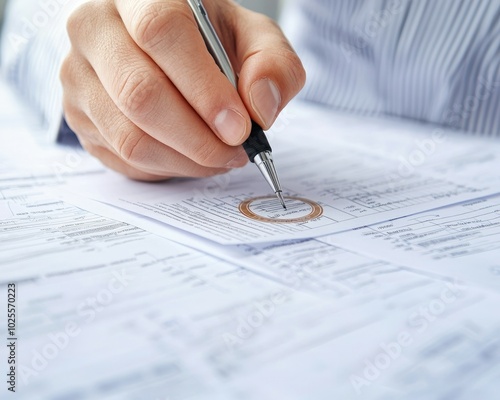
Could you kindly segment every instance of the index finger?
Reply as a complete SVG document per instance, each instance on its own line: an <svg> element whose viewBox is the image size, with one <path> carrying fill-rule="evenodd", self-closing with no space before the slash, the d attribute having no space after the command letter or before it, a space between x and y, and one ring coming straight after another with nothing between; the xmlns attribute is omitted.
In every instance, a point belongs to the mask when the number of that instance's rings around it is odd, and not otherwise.
<svg viewBox="0 0 500 400"><path fill-rule="evenodd" d="M237 91L219 69L206 47L190 8L185 0L154 1L150 0L113 0L128 32L141 49L159 66L187 101L221 140L230 145L239 145L245 140L251 129L250 117Z"/></svg>

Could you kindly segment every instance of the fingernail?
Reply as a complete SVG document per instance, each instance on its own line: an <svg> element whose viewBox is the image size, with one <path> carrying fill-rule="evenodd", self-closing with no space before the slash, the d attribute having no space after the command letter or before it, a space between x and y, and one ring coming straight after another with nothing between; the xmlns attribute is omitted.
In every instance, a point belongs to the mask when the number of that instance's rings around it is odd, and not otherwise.
<svg viewBox="0 0 500 400"><path fill-rule="evenodd" d="M274 82L267 77L256 82L251 86L250 95L251 104L254 110L258 115L264 124L265 128L269 128L273 123L276 118L281 102L281 95L278 88Z"/></svg>
<svg viewBox="0 0 500 400"><path fill-rule="evenodd" d="M231 145L235 145L240 143L242 138L246 132L247 124L245 118L239 113L231 109L227 109L220 112L217 116L214 123L220 138L228 144Z"/></svg>
<svg viewBox="0 0 500 400"><path fill-rule="evenodd" d="M239 152L237 156L227 163L226 166L228 168L239 168L245 166L248 162L249 161L248 156L245 151L243 151L243 150Z"/></svg>

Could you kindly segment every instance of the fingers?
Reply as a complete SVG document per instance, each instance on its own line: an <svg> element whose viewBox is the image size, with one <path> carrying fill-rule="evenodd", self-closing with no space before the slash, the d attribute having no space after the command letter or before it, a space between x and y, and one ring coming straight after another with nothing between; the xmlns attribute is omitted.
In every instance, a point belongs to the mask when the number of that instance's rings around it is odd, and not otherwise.
<svg viewBox="0 0 500 400"><path fill-rule="evenodd" d="M175 0L156 2L149 0L115 0L116 7L131 37L139 46L157 64L206 124L226 143L233 145L240 145L247 136L251 127L249 115L236 90L222 73L207 50L190 8L185 0ZM235 8L230 2L223 2L224 7Z"/></svg>
<svg viewBox="0 0 500 400"><path fill-rule="evenodd" d="M168 148L176 151L200 166L219 170L223 168L242 166L247 162L242 148L235 148L221 142L190 105L163 72L135 43L129 35L115 10L104 3L87 3L76 17L68 23L68 27L73 46L76 52L90 63L97 76L99 83L119 110L132 124L164 146L157 149L150 149L148 155L155 155L161 160L160 153ZM152 140L144 135L139 139L135 133L118 138L121 142L110 142L116 147L123 143L125 150L117 148L119 155L133 153L143 155L139 150L152 147ZM173 165L176 169L181 163Z"/></svg>
<svg viewBox="0 0 500 400"><path fill-rule="evenodd" d="M235 35L236 59L240 60L239 92L252 118L260 124L265 130L272 125L279 113L286 105L304 86L306 77L304 69L300 60L275 22L264 16L239 7L231 25Z"/></svg>
<svg viewBox="0 0 500 400"><path fill-rule="evenodd" d="M237 91L223 75L207 50L188 4L183 0L100 0L85 2L68 20L68 31L72 45L72 51L61 73L65 95L65 110L68 121L86 147L110 166L131 176L155 179L171 176L209 176L245 165L249 160L240 145L250 132L250 117L265 128L269 128L281 110L303 86L305 77L302 65L277 26L269 19L244 9L229 0L206 0L205 4L240 77Z"/></svg>
<svg viewBox="0 0 500 400"><path fill-rule="evenodd" d="M142 171L126 163L113 152L106 147L99 139L100 133L92 122L83 113L71 112L66 116L68 124L73 130L77 129L81 130L85 133L79 136L79 140L83 148L90 154L96 157L106 166L132 179L146 181L160 181L171 177L169 176L161 176Z"/></svg>
<svg viewBox="0 0 500 400"><path fill-rule="evenodd" d="M135 179L156 180L176 176L204 177L227 172L227 168L209 168L198 165L193 161L151 137L137 127L120 112L101 85L95 73L89 65L75 55L70 55L64 64L62 72L65 77L65 89L64 106L68 123L73 130L77 133L82 144L90 153L99 158L107 165ZM78 93L78 96L71 96L67 93Z"/></svg>
<svg viewBox="0 0 500 400"><path fill-rule="evenodd" d="M135 180L155 182L158 181L162 181L170 178L173 176L161 176L148 173L140 170L126 163L115 154L106 148L101 146L98 146L83 142L82 145L88 152L97 158L106 166L130 178Z"/></svg>

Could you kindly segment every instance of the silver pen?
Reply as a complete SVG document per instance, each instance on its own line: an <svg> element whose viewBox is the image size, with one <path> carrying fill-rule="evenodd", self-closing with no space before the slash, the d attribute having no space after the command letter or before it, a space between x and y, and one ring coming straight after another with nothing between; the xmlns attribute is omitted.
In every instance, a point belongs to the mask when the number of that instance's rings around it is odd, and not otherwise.
<svg viewBox="0 0 500 400"><path fill-rule="evenodd" d="M252 121L252 129L249 138L242 144L251 162L255 163L285 209L286 207L282 192L282 190L274 164L272 154L272 150L262 129L256 122ZM200 31L205 41L208 50L221 70L235 88L237 88L237 79L230 61L224 48L209 18L205 8L201 0L187 0L192 10L198 25Z"/></svg>

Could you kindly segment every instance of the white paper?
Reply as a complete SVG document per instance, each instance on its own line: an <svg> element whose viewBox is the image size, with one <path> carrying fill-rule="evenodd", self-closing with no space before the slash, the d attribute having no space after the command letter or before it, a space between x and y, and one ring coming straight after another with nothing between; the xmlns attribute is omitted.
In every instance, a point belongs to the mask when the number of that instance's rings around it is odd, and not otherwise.
<svg viewBox="0 0 500 400"><path fill-rule="evenodd" d="M326 242L336 244L374 257L421 270L459 278L500 291L500 197L491 197L424 213L322 238Z"/></svg>
<svg viewBox="0 0 500 400"><path fill-rule="evenodd" d="M6 299L6 283L17 282L18 390L14 398L34 400L154 399L169 400L194 399L206 400L283 398L291 400L363 399L496 399L500 371L498 294L455 279L434 277L376 258L370 258L314 239L223 247L149 219L80 198L72 205L57 194L70 181L75 184L96 182L102 168L72 150L54 150L20 145L9 139L0 156L0 299ZM353 171L347 157L339 158L339 174L358 179L368 171L363 162L375 167L386 165L379 155L367 155ZM314 192L315 179L329 179L307 172L305 179L299 166L290 172L307 191L321 197L321 190ZM212 186L199 187L200 180L157 187L162 191L191 189L211 191L221 184L208 179ZM252 167L228 184L232 191L247 193L245 173L253 177L256 171ZM9 121L6 139L24 127L22 113ZM6 376L6 346L0 346L0 374ZM473 161L466 167L471 176L477 173L479 162ZM105 190L119 192L115 175ZM278 166L285 165L286 154L276 151ZM252 195L268 190L257 176L258 187ZM493 178L488 174L479 184L489 188ZM6 321L6 307L0 307L0 321ZM396 211L408 213L412 206L405 205ZM443 184L439 190L449 190L454 184ZM214 196L226 196L225 187ZM389 215L379 210L374 216ZM354 149L353 155L365 152Z"/></svg>
<svg viewBox="0 0 500 400"><path fill-rule="evenodd" d="M74 181L74 191L81 196L87 196L126 209L223 244L239 244L316 237L409 215L447 205L496 193L500 190L494 170L500 165L499 152L500 146L493 146L487 141L459 136L456 145L451 138L444 142L444 134L425 136L417 129L415 136L424 144L439 137L440 142L433 145L435 150L421 166L404 169L398 157L386 158L385 149L362 147L356 139L352 145L346 141L349 131L337 136L337 131L345 127L346 123L338 123L328 114L297 116L281 135L271 134L275 151L275 161L286 195L310 199L323 207L323 215L307 222L291 223L272 223L253 220L242 214L237 207L246 200L269 194L269 187L252 164L243 169L210 179L188 180L177 180L155 185L130 181L112 172L91 180ZM407 131L399 143L394 144L396 153L404 154L410 145ZM470 159L470 145L482 149L477 158ZM374 141L385 133L384 129L376 128L371 133ZM287 213L277 207L275 211L293 217L293 209ZM447 167L450 162L463 167L455 169ZM482 179L469 179L481 175ZM305 137L305 126L309 127ZM479 171L490 171L484 175Z"/></svg>
<svg viewBox="0 0 500 400"><path fill-rule="evenodd" d="M3 231L9 230L15 217L25 254L9 245L1 248L2 294L6 281L17 280L19 331L19 399L146 399L258 399L272 395L289 399L329 399L333 397L375 399L403 393L408 398L438 399L456 390L465 392L475 389L470 383L481 373L483 399L492 398L499 365L495 350L500 327L497 305L500 299L492 292L479 290L462 282L438 279L355 254L314 240L226 248L214 245L211 256L161 238L125 222L88 212L65 203L35 195L25 196ZM43 253L37 252L42 242Z"/></svg>
<svg viewBox="0 0 500 400"><path fill-rule="evenodd" d="M212 366L224 375L222 386L233 389L245 398L263 398L272 394L281 398L300 399L307 398L328 399L335 395L344 398L384 399L395 397L437 399L458 391L466 398L479 394L486 399L495 397L495 382L500 373L496 356L498 324L496 295L455 280L440 280L383 262L367 258L316 240L306 240L258 245L220 246L171 229L162 228L160 223L115 211L111 212L118 218L136 222L149 229L191 244L226 261L238 264L296 292L307 292L331 301L333 308L313 307L300 317L292 318L292 327L282 318L280 307L273 309L269 322L258 329L257 336L250 336L240 343L234 329L222 333L214 320L207 321L216 340L204 339L217 347L217 363ZM229 337L231 352L227 354L218 344L218 335ZM309 327L298 342L289 336L298 326ZM276 322L289 333L280 337L279 345L271 339L280 332ZM381 370L375 363L381 363L390 356L390 365ZM109 207L97 206L104 213L109 213ZM409 341L406 346L398 344L402 338ZM232 326L242 327L241 321ZM482 357L489 353L488 362ZM481 385L474 384L480 379Z"/></svg>

